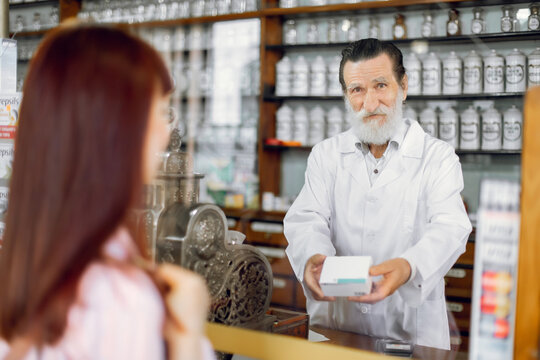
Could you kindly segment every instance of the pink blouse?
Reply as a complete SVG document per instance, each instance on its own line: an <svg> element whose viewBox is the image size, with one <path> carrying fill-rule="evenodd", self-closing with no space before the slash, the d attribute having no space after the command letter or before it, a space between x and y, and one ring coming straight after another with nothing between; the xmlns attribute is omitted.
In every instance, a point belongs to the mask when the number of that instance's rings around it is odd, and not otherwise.
<svg viewBox="0 0 540 360"><path fill-rule="evenodd" d="M165 350L163 336L163 328L165 317L163 302L157 289L148 275L140 269L134 266L122 267L95 262L86 269L81 278L76 301L69 310L67 327L63 336L57 344L45 347L40 354L33 348L27 355L24 360L97 359L134 360L165 359ZM136 249L126 228L120 228L105 245L104 252L106 256L122 261L127 259L129 254ZM10 346L0 339L0 359L6 356ZM205 359L213 359L214 355L207 340L204 344Z"/></svg>

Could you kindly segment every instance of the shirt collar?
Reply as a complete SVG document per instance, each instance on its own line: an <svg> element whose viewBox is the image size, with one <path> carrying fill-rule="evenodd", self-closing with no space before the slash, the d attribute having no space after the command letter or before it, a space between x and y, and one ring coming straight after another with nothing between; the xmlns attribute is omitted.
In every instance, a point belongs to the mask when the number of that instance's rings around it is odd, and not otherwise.
<svg viewBox="0 0 540 360"><path fill-rule="evenodd" d="M404 119L401 123L396 132L391 138L385 153L385 155L388 150L388 148L392 147L396 150L400 148L403 142L408 129L409 129L411 123L409 119ZM355 147L361 151L365 157L369 152L369 144L365 142L358 141L358 139L355 135Z"/></svg>

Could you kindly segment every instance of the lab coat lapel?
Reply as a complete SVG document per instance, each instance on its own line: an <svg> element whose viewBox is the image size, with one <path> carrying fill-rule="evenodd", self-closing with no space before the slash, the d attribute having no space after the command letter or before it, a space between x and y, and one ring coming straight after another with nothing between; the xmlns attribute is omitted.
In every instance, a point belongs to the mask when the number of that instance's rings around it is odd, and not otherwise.
<svg viewBox="0 0 540 360"><path fill-rule="evenodd" d="M384 186L394 181L400 177L404 173L406 169L403 162L403 157L400 151L398 151L392 157L373 185L373 189L379 188Z"/></svg>
<svg viewBox="0 0 540 360"><path fill-rule="evenodd" d="M371 185L368 176L364 157L355 145L358 140L353 133L351 128L349 130L339 135L339 151L341 154L343 161L343 167L359 184L362 189L369 189Z"/></svg>

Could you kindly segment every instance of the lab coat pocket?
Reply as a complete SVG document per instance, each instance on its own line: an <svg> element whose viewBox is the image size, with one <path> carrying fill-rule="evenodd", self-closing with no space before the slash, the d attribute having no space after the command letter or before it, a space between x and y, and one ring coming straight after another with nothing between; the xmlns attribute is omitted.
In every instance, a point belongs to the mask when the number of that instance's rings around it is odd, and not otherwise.
<svg viewBox="0 0 540 360"><path fill-rule="evenodd" d="M418 309L417 316L417 344L424 346L435 347L450 350L450 343L448 323L446 309L445 300L443 296L442 298L431 300L425 300Z"/></svg>

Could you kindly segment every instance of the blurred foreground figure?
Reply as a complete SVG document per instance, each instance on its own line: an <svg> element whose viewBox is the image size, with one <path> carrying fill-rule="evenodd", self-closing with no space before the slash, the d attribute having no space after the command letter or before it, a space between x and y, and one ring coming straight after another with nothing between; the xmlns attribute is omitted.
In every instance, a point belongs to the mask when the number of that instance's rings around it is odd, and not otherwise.
<svg viewBox="0 0 540 360"><path fill-rule="evenodd" d="M103 27L74 25L54 30L45 38L33 60L24 86L6 226L0 258L0 358L17 359L214 359L214 354L204 332L209 297L203 280L191 272L169 265L153 270L147 270L145 246L130 230L126 220L130 208L138 203L143 183L149 183L156 173L159 160L156 155L165 148L169 138L168 105L172 84L168 71L157 53L148 45L123 31Z"/></svg>

